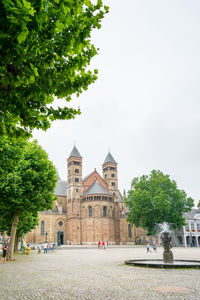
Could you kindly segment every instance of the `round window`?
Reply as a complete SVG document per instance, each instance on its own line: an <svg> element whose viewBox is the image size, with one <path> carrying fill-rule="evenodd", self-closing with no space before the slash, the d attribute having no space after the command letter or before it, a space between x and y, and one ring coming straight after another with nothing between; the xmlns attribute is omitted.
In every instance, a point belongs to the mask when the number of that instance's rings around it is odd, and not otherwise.
<svg viewBox="0 0 200 300"><path fill-rule="evenodd" d="M63 224L62 220L61 222L60 220L58 223L59 226L62 226Z"/></svg>

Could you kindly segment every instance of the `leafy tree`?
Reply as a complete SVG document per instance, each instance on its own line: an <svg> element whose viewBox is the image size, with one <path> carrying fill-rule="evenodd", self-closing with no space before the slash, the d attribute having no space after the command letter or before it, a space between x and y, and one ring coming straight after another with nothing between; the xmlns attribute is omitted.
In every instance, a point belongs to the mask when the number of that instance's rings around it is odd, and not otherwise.
<svg viewBox="0 0 200 300"><path fill-rule="evenodd" d="M197 205L198 209L200 206L200 199Z"/></svg>
<svg viewBox="0 0 200 300"><path fill-rule="evenodd" d="M80 114L80 109L75 109L67 107L57 107L50 105L54 102L54 97L63 98L67 101L70 101L72 94L78 95L97 79L97 70L91 71L87 68L92 58L97 54L97 50L91 42L91 33L92 29L101 27L101 20L108 11L108 7L103 6L102 0L97 0L96 4L92 4L90 0L0 0L0 17L1 21L0 34L0 134L19 135L29 135L34 128L45 130L50 127L51 121L59 119L61 120L74 118L78 114Z"/></svg>
<svg viewBox="0 0 200 300"><path fill-rule="evenodd" d="M9 216L12 221L8 254L8 259L13 260L14 246L17 228L20 232L24 231L25 224L27 221L27 217L32 222L31 227L36 220L38 211L42 210L51 209L55 198L54 195L54 190L56 185L57 177L56 170L52 163L48 159L47 153L34 141L31 143L21 139L17 141L12 141L5 137L0 140L0 159L1 163L0 170L0 215L2 215L4 221ZM4 222L4 226L9 226L9 223ZM22 222L19 224L19 219Z"/></svg>
<svg viewBox="0 0 200 300"><path fill-rule="evenodd" d="M15 251L17 251L18 242L19 238L24 237L24 236L38 225L38 212L33 213L31 212L24 211L20 214L19 218L19 222L17 226L17 228L15 240ZM0 232L5 233L10 237L11 231L13 220L13 216L9 211L5 212L5 210L4 210L1 215L0 220Z"/></svg>
<svg viewBox="0 0 200 300"><path fill-rule="evenodd" d="M185 224L185 220L183 216L184 212L190 211L194 204L193 198L188 198L186 194L183 190L178 189L175 181L170 179L169 175L165 175L160 171L154 170L148 175L144 175L139 178L134 178L132 181L131 188L128 193L127 197L125 201L129 209L129 212L127 220L138 227L141 227L148 230L148 234L154 234L156 228L160 223L167 222L173 229L180 228Z"/></svg>

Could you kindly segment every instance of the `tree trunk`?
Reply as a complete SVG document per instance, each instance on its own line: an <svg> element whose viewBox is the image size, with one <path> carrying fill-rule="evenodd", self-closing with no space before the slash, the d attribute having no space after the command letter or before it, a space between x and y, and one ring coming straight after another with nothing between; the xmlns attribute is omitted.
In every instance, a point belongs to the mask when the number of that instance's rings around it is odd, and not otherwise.
<svg viewBox="0 0 200 300"><path fill-rule="evenodd" d="M18 251L18 241L19 239L16 233L14 248L14 253L17 253Z"/></svg>
<svg viewBox="0 0 200 300"><path fill-rule="evenodd" d="M14 259L14 251L15 239L16 235L17 227L19 220L19 212L16 212L14 216L13 222L12 225L10 237L10 241L8 251L7 260L13 261Z"/></svg>

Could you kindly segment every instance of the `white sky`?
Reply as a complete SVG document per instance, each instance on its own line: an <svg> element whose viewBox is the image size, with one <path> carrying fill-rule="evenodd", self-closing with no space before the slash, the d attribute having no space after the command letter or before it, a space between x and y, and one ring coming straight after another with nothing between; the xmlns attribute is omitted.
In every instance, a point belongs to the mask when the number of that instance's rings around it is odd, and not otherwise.
<svg viewBox="0 0 200 300"><path fill-rule="evenodd" d="M47 132L34 131L34 136L46 151L56 167L62 180L66 180L66 160L72 150L74 141L83 159L83 177L95 169L101 174L101 167L110 147L111 154L118 163L119 187L121 191L130 189L131 180L135 177L150 173L151 169L158 169L170 175L177 183L179 188L184 189L188 195L194 198L197 202L200 198L200 142L199 138L200 128L200 91L199 87L200 69L200 0L124 0L103 1L110 6L110 11L103 21L101 29L94 32L93 39L95 46L100 48L99 55L94 58L91 67L99 70L98 80L89 89L67 105L75 107L80 106L82 115L71 121L56 121Z"/></svg>

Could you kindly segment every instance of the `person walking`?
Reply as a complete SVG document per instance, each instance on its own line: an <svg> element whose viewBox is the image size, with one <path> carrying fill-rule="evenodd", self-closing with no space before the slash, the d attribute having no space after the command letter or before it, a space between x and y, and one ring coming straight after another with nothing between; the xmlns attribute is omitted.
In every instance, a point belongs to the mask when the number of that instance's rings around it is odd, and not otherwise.
<svg viewBox="0 0 200 300"><path fill-rule="evenodd" d="M40 242L37 248L38 250L38 253L41 253L41 243Z"/></svg>
<svg viewBox="0 0 200 300"><path fill-rule="evenodd" d="M101 246L101 242L99 240L98 244L98 248L102 247Z"/></svg>
<svg viewBox="0 0 200 300"><path fill-rule="evenodd" d="M147 253L149 253L150 252L151 254L150 245L148 242L147 247Z"/></svg>
<svg viewBox="0 0 200 300"><path fill-rule="evenodd" d="M156 242L153 242L153 246L152 244L154 252L157 252L157 247Z"/></svg>
<svg viewBox="0 0 200 300"><path fill-rule="evenodd" d="M47 253L47 243L45 243L44 246L44 253Z"/></svg>
<svg viewBox="0 0 200 300"><path fill-rule="evenodd" d="M8 244L4 243L2 248L3 248L2 262L3 264L3 260L5 264L6 262L6 257L8 248Z"/></svg>

